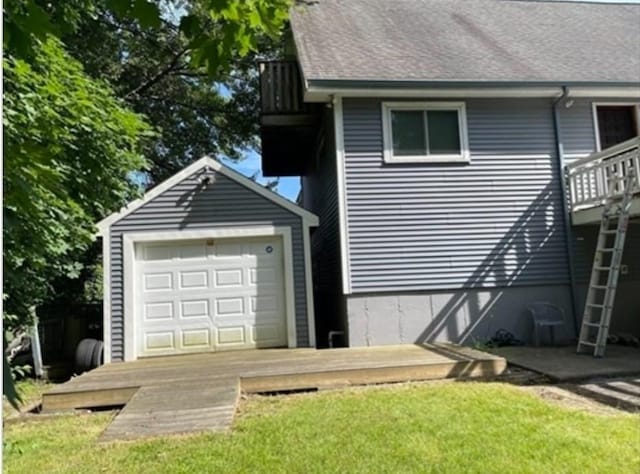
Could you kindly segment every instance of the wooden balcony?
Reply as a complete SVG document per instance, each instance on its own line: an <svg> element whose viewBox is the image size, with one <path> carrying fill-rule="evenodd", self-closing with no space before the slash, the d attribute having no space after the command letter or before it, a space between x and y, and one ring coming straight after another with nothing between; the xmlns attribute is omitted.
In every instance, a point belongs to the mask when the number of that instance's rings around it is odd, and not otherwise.
<svg viewBox="0 0 640 474"><path fill-rule="evenodd" d="M604 203L608 198L621 197L625 190L625 177L633 172L632 190L634 197L631 208L631 216L640 216L640 138L636 137L620 144L575 161L566 167L569 182L570 198L570 208L573 225L590 224L595 224L600 222Z"/></svg>
<svg viewBox="0 0 640 474"><path fill-rule="evenodd" d="M262 167L264 176L292 176L304 174L317 145L319 127L321 120L322 104L305 103L303 99L303 85L298 66L295 61L268 61L259 63L260 78L261 106Z"/></svg>

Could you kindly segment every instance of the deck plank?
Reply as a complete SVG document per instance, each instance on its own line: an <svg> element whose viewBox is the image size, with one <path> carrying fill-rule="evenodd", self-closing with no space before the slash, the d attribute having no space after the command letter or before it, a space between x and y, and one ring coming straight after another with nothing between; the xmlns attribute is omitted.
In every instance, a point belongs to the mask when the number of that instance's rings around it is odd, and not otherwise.
<svg viewBox="0 0 640 474"><path fill-rule="evenodd" d="M231 426L241 391L249 393L436 379L452 377L493 377L502 373L507 366L504 358L471 349L445 344L432 345L411 345L323 350L307 349L274 349L185 355L142 359L131 362L109 364L77 377L50 390L43 396L43 410L50 411L97 406L104 400L124 400L125 406L100 438L104 441L203 431L226 431Z"/></svg>

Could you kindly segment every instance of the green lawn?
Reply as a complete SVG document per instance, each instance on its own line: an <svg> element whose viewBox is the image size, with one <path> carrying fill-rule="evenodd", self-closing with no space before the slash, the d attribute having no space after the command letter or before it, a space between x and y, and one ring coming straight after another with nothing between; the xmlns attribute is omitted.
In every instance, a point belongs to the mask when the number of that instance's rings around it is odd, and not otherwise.
<svg viewBox="0 0 640 474"><path fill-rule="evenodd" d="M40 400L43 392L49 389L52 385L48 383L31 379L25 379L16 383L16 387L22 400L21 410L28 408L32 403ZM3 397L3 406L2 413L4 418L19 414Z"/></svg>
<svg viewBox="0 0 640 474"><path fill-rule="evenodd" d="M632 473L640 473L640 417L635 415L606 416L589 414L552 405L512 386L494 383L446 383L391 386L281 397L253 397L244 402L231 434L210 434L158 439L140 442L97 444L96 440L111 418L110 414L67 416L45 421L5 426L5 472L37 473L42 472L88 473L97 472L136 473L263 472L267 473L346 472L443 472Z"/></svg>

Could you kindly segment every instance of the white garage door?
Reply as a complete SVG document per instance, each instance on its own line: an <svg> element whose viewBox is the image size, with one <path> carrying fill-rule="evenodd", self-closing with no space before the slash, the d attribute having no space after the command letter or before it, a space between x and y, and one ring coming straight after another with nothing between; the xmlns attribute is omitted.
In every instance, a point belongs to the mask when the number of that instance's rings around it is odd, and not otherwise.
<svg viewBox="0 0 640 474"><path fill-rule="evenodd" d="M140 244L136 251L137 279L136 343L138 356L145 356L247 348L287 346L282 243L280 237L234 238Z"/></svg>

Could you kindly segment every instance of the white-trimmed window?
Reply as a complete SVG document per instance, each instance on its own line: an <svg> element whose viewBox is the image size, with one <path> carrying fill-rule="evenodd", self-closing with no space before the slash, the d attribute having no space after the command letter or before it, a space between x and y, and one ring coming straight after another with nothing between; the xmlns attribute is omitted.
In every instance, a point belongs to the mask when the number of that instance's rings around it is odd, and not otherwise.
<svg viewBox="0 0 640 474"><path fill-rule="evenodd" d="M384 143L384 156L385 162L395 163L432 162L469 162L466 116L465 102L384 102L382 106Z"/></svg>
<svg viewBox="0 0 640 474"><path fill-rule="evenodd" d="M636 103L592 103L593 110L594 128L597 151L609 148L623 142L640 135L640 104Z"/></svg>

